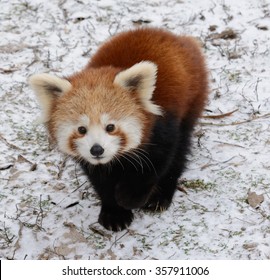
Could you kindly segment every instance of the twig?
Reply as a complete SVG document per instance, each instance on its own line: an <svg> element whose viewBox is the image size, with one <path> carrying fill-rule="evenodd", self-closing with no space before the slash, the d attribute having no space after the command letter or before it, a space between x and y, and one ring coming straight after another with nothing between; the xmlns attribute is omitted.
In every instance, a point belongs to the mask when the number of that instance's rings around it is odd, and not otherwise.
<svg viewBox="0 0 270 280"><path fill-rule="evenodd" d="M109 240L111 239L112 235L107 233L104 231L98 229L93 226L94 225L97 223L92 223L94 224L89 225L88 229L89 227L89 231L90 230L95 234L97 234Z"/></svg>
<svg viewBox="0 0 270 280"><path fill-rule="evenodd" d="M195 205L199 206L201 209L202 210L206 212L212 212L214 211L209 211L205 206L199 203L195 202L189 198L186 198Z"/></svg>
<svg viewBox="0 0 270 280"><path fill-rule="evenodd" d="M116 245L118 241L124 237L125 235L129 234L129 233L128 229L126 232L119 237L115 239L115 240L112 244L110 248L111 250L112 248L112 247Z"/></svg>
<svg viewBox="0 0 270 280"><path fill-rule="evenodd" d="M20 247L20 241L22 237L22 232L24 224L18 219L19 223L19 227L18 238L15 243L14 248L12 259L13 261L14 259L14 257L17 250L20 249L21 245Z"/></svg>
<svg viewBox="0 0 270 280"><path fill-rule="evenodd" d="M40 210L37 215L36 220L36 225L39 230L44 230L42 226L43 222L44 214L43 216L44 212L42 206L42 195L40 195L39 206L39 210Z"/></svg>
<svg viewBox="0 0 270 280"><path fill-rule="evenodd" d="M218 143L224 145L236 147L242 148L246 149L247 148L241 145L230 143L219 141L214 141L212 142Z"/></svg>
<svg viewBox="0 0 270 280"><path fill-rule="evenodd" d="M16 68L9 68L11 69L4 68L0 68L0 73L7 74L9 74L14 72L20 69Z"/></svg>
<svg viewBox="0 0 270 280"><path fill-rule="evenodd" d="M61 162L60 166L58 166L59 171L57 175L57 178L58 180L62 178L62 175L66 166L66 164L68 157L65 157L63 161Z"/></svg>
<svg viewBox="0 0 270 280"><path fill-rule="evenodd" d="M3 237L4 235L5 242L6 240L8 244L12 243L13 240L15 236L14 234L12 237L9 237L7 232L8 230L5 224L5 221L4 223L4 227L3 225L4 228L3 233L4 231Z"/></svg>
<svg viewBox="0 0 270 280"><path fill-rule="evenodd" d="M217 162L213 163L210 163L206 164L201 167L201 170L203 170L207 168L212 166L216 166L217 164ZM229 162L238 156L234 156L224 161L218 162L218 164L224 164Z"/></svg>
<svg viewBox="0 0 270 280"><path fill-rule="evenodd" d="M257 224L256 223L248 221L235 217L235 219L236 219L243 222L247 223L253 226Z"/></svg>
<svg viewBox="0 0 270 280"><path fill-rule="evenodd" d="M258 85L260 81L261 83L261 79L259 78L258 77L255 85L255 89L254 89L256 97L256 100L259 101L258 92Z"/></svg>
<svg viewBox="0 0 270 280"><path fill-rule="evenodd" d="M84 184L88 182L89 181L86 181L80 185L75 189L70 193L72 193L76 192L79 188L81 188Z"/></svg>
<svg viewBox="0 0 270 280"><path fill-rule="evenodd" d="M0 140L1 140L9 147L13 149L19 150L22 151L24 150L20 148L15 145L10 143L0 134Z"/></svg>
<svg viewBox="0 0 270 280"><path fill-rule="evenodd" d="M75 206L79 204L79 201L77 201L75 202L70 204L65 207L65 209L67 209Z"/></svg>
<svg viewBox="0 0 270 280"><path fill-rule="evenodd" d="M6 170L11 168L12 166L13 168L13 164L10 164L0 167L0 171Z"/></svg>
<svg viewBox="0 0 270 280"><path fill-rule="evenodd" d="M260 116L255 116L251 119L245 120L243 121L239 121L231 123L224 124L222 123L216 123L218 124L212 123L200 122L200 125L205 126L209 125L214 126L230 126L239 125L251 122L257 120L257 119L266 118L270 116L270 113L265 114Z"/></svg>
<svg viewBox="0 0 270 280"><path fill-rule="evenodd" d="M33 65L34 64L40 61L40 59L38 55L39 51L37 47L30 47L28 48L32 49L34 56L33 60L26 66L26 70L27 69Z"/></svg>
<svg viewBox="0 0 270 280"><path fill-rule="evenodd" d="M202 116L202 118L206 118L217 119L226 118L224 117L230 116L237 111L239 110L237 109L234 110L230 112L219 115L206 116Z"/></svg>

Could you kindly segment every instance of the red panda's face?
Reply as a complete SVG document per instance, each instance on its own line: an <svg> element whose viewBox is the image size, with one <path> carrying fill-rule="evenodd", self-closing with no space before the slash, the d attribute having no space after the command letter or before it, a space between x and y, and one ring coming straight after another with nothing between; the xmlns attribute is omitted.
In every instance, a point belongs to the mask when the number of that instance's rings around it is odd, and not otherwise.
<svg viewBox="0 0 270 280"><path fill-rule="evenodd" d="M156 65L150 62L141 62L121 72L115 68L93 69L88 71L84 71L71 77L67 80L46 74L36 75L30 78L30 83L35 91L39 102L43 110L43 121L47 123L49 132L52 138L56 143L59 149L65 153L89 162L94 165L101 164L105 164L117 159L122 155L136 148L141 144L149 125L149 115L159 115L162 113L160 107L153 103L151 99L155 88L156 74L157 69Z"/></svg>
<svg viewBox="0 0 270 280"><path fill-rule="evenodd" d="M143 129L143 115L140 113L136 115L125 114L122 111L122 116L119 118L103 110L97 115L91 118L92 113L86 112L79 114L75 118L69 119L67 114L66 120L55 121L54 126L52 127L55 139L60 150L65 153L89 162L94 165L99 164L106 164L112 160L116 160L120 155L137 147L141 144Z"/></svg>

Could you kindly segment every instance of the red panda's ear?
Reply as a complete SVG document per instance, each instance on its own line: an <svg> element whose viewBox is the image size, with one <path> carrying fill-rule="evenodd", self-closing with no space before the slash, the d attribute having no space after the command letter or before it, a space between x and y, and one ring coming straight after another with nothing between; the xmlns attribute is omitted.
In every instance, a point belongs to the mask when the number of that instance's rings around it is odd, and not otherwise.
<svg viewBox="0 0 270 280"><path fill-rule="evenodd" d="M42 115L40 121L41 122L46 122L50 119L50 115L51 107L55 99L71 89L71 84L68 80L44 73L45 74L37 74L30 77L28 81L30 85L34 91L36 95L38 102L41 107L42 111Z"/></svg>
<svg viewBox="0 0 270 280"><path fill-rule="evenodd" d="M156 115L162 115L162 111L161 107L153 103L152 98L155 88L157 72L157 65L152 62L148 61L143 61L138 63L127 69L117 74L114 80L114 84L118 85L129 90L133 90L137 92L142 103L144 107L147 111Z"/></svg>

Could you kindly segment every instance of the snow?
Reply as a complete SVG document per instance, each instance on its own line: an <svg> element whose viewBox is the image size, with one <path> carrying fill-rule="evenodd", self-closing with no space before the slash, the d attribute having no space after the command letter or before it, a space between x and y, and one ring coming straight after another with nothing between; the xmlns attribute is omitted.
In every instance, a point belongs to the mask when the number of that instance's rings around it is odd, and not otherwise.
<svg viewBox="0 0 270 280"><path fill-rule="evenodd" d="M270 49L270 2L262 0L214 0L194 1L190 0L148 1L143 0L69 1L2 0L0 14L0 177L0 258L5 259L270 259L270 131L269 127L270 107L269 61ZM211 92L204 116L211 116L234 112L223 118L202 118L194 133L193 149L188 168L182 178L182 187L187 191L176 191L173 205L165 212L152 214L137 210L134 221L128 230L116 233L105 230L97 222L100 204L94 192L77 164L49 145L45 128L34 124L41 112L27 83L28 76L35 73L48 72L66 76L82 68L101 43L115 33L142 25L164 27L176 33L193 35L201 40L208 63L211 85ZM263 194L264 200L256 209L247 203L248 192L254 192L258 195ZM220 33L233 29L233 38L221 38Z"/></svg>

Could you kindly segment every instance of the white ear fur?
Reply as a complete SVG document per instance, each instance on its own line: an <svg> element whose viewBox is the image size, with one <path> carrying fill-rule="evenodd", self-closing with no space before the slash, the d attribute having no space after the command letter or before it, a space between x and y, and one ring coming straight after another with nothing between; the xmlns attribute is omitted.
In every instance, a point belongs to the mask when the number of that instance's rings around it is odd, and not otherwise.
<svg viewBox="0 0 270 280"><path fill-rule="evenodd" d="M56 98L60 96L71 89L71 84L68 80L55 76L45 73L41 74L37 74L30 77L28 81L30 85L34 91L36 95L38 102L41 107L42 111L42 115L38 122L42 122L43 123L48 121L51 107L54 100Z"/></svg>
<svg viewBox="0 0 270 280"><path fill-rule="evenodd" d="M137 91L143 105L147 111L152 113L156 115L162 115L162 111L161 107L155 104L151 100L155 89L157 70L157 66L155 63L148 61L143 61L138 63L127 69L117 74L115 78L114 83L124 88Z"/></svg>

